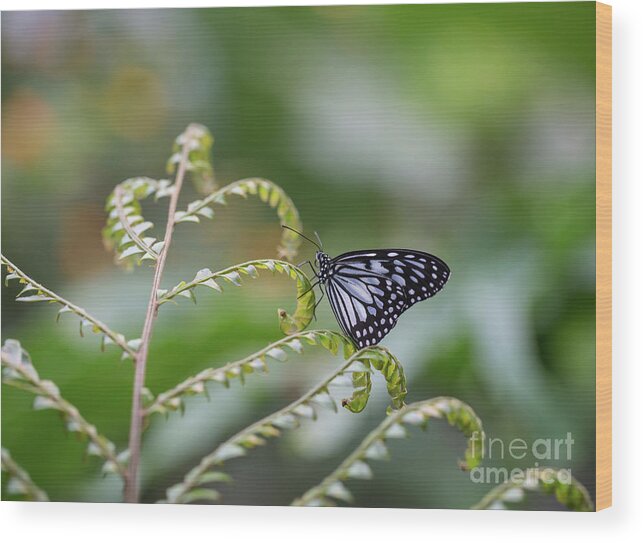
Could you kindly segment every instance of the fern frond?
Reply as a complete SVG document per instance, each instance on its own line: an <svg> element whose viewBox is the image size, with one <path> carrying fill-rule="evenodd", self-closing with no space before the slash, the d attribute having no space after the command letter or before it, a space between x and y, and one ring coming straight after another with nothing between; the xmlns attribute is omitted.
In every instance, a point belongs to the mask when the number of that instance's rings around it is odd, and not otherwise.
<svg viewBox="0 0 643 543"><path fill-rule="evenodd" d="M212 218L214 214L213 208L209 207L213 204L226 205L228 196L236 195L246 198L250 195L257 195L264 202L268 203L272 208L276 208L281 223L301 232L302 226L298 210L283 189L271 181L260 178L248 178L228 184L205 198L190 203L185 211L176 212L176 222L200 222L200 217ZM295 233L287 229L283 229L281 243L278 249L278 257L290 260L294 258L301 243L300 237Z"/></svg>
<svg viewBox="0 0 643 543"><path fill-rule="evenodd" d="M36 396L33 406L34 410L53 409L61 413L66 424L66 429L88 438L87 454L97 456L105 460L103 467L104 473L116 473L125 478L126 473L123 455L118 455L114 444L98 432L95 426L86 421L77 408L62 397L58 388L52 381L41 379L33 365L27 352L23 349L18 341L7 339L1 349L2 383L31 393Z"/></svg>
<svg viewBox="0 0 643 543"><path fill-rule="evenodd" d="M155 225L143 218L140 201L152 195L157 199L171 195L174 188L170 180L157 180L146 177L136 177L124 181L117 185L107 200L105 209L108 213L107 224L102 231L103 241L107 249L115 251L115 260L117 264L130 268L135 264L139 264L144 260L156 261L163 246L163 241L151 236L143 236Z"/></svg>
<svg viewBox="0 0 643 543"><path fill-rule="evenodd" d="M391 400L391 406L389 412L393 409L400 409L405 405L404 401L407 394L406 380L403 368L397 357L384 347L380 346L364 350L358 361L363 367L365 371L353 373L353 382L354 392L351 398L342 402L342 406L355 413L360 412L366 407L371 391L371 380L370 375L372 370L376 370L382 374L385 379L388 393Z"/></svg>
<svg viewBox="0 0 643 543"><path fill-rule="evenodd" d="M175 188L171 181L166 179L157 180L146 177L135 177L119 183L107 199L106 208L108 215L107 223L102 232L106 248L115 252L116 263L130 268L144 260L157 261L165 241L144 234L154 227L153 223L143 218L140 201L153 195L155 200L171 195ZM188 149L187 170L191 172L194 183L198 190L209 193L215 188L213 171L209 156L213 140L206 127L192 123L175 141L172 155L168 162L167 168L169 173L174 173L176 166L181 159L183 146L187 145Z"/></svg>
<svg viewBox="0 0 643 543"><path fill-rule="evenodd" d="M244 358L217 368L208 368L185 380L174 387L150 399L145 410L145 417L157 413L163 414L184 409L184 397L206 393L206 385L210 382L218 383L226 387L230 387L230 381L238 378L243 385L246 376L259 371L268 372L268 361L275 360L283 363L289 359L289 351L302 354L305 344L320 346L335 355L341 350L345 359L353 356L351 369L353 392L351 397L342 401L342 406L354 413L360 412L366 407L371 391L371 374L375 369L384 376L393 409L398 409L403 406L406 393L406 382L401 364L387 349L378 346L365 349L355 354L356 349L352 342L339 333L325 330L314 330L301 332L274 342L262 349Z"/></svg>
<svg viewBox="0 0 643 543"><path fill-rule="evenodd" d="M127 341L124 335L113 331L105 324L80 307L65 299L49 289L38 283L27 275L5 257L0 254L0 260L6 268L8 273L5 278L5 286L8 286L9 280L17 280L23 287L16 299L22 302L44 302L57 303L63 307L58 311L57 320L64 313L70 312L78 316L80 320L79 328L80 336L84 336L84 329L90 327L93 333L102 334L101 348L109 344L115 344L123 350L123 358L136 358L136 340Z"/></svg>
<svg viewBox="0 0 643 543"><path fill-rule="evenodd" d="M197 191L202 194L209 194L216 189L216 185L214 171L211 159L211 149L214 142L214 139L208 128L200 124L191 123L183 133L176 138L173 147L173 154L168 160L166 169L169 175L173 175L176 171L177 166L181 159L183 145L187 143L189 147L186 168L190 172L192 181Z"/></svg>
<svg viewBox="0 0 643 543"><path fill-rule="evenodd" d="M541 492L554 495L559 503L573 511L581 512L594 511L595 507L587 489L577 480L571 474L568 470L556 468L538 467L525 470L524 476L515 480L510 479L495 487L482 498L477 504L473 505L470 509L505 509L507 504L521 502L525 497L525 490Z"/></svg>
<svg viewBox="0 0 643 543"><path fill-rule="evenodd" d="M345 363L337 370L294 402L242 430L229 439L220 444L213 452L203 458L198 465L187 474L181 483L171 486L166 493L166 503L188 503L198 500L216 501L219 497L219 492L213 489L198 489L202 485L214 482L230 482L231 478L217 468L228 460L245 455L247 450L266 444L268 438L280 437L282 430L298 428L301 419L315 419L317 414L314 406L321 405L337 410L336 400L330 395L328 388L333 380L343 375L351 361ZM202 494L201 490L207 490L209 495ZM320 399L316 400L317 395Z"/></svg>
<svg viewBox="0 0 643 543"><path fill-rule="evenodd" d="M6 489L7 494L19 495L23 496L30 501L49 501L47 494L34 483L29 475L20 465L15 462L6 448L0 448L0 462L1 470L8 474L8 479Z"/></svg>
<svg viewBox="0 0 643 543"><path fill-rule="evenodd" d="M156 396L148 405L145 412L147 416L157 413L164 414L184 408L183 399L187 396L205 393L205 387L208 382L216 382L228 388L232 379L238 379L244 384L246 375L260 371L268 372L268 361L276 361L283 362L287 361L291 351L301 355L306 345L319 346L324 348L333 354L337 354L340 350L346 360L356 351L354 345L342 335L335 332L324 330L314 330L302 332L283 338L244 358L217 368L208 368L189 378L170 389Z"/></svg>
<svg viewBox="0 0 643 543"><path fill-rule="evenodd" d="M367 368L375 360L385 356L386 352L376 346L357 352L328 376L296 400L283 408L250 425L219 445L213 452L205 456L185 477L182 482L169 488L166 493L166 503L188 503L198 500L215 501L219 496L219 492L213 489L197 488L211 482L231 482L230 478L218 468L227 460L245 455L247 450L267 444L267 439L280 436L282 430L298 428L302 419L316 420L318 407L324 407L337 411L337 403L328 390L334 381L350 376L354 387L353 397L361 395L361 378L355 379L356 375L368 375L370 380L370 374ZM341 404L345 405L346 399Z"/></svg>
<svg viewBox="0 0 643 543"><path fill-rule="evenodd" d="M290 316L284 309L279 309L280 327L285 334L289 335L305 329L313 319L315 303L315 295L308 278L299 267L284 261L268 259L261 259L238 264L219 271L214 272L207 268L198 271L193 280L187 282L183 281L167 291L162 289L157 293L159 306L179 296L186 297L196 303L195 287L202 286L221 293L223 284L230 284L236 286L242 286L242 276L253 278L258 278L258 270L269 270L275 273L286 274L297 283L297 307L294 314Z"/></svg>
<svg viewBox="0 0 643 543"><path fill-rule="evenodd" d="M150 223L145 223L140 213L140 209L136 209L138 202L134 205L130 205L127 209L131 212L126 216L124 205L124 198L130 199L131 195L124 196L123 186L119 185L115 188L114 195L114 202L118 221L115 226L122 227L124 233L120 240L119 247L122 248L120 258L126 258L129 254L140 254L137 252L133 253L131 248L135 246L143 252L150 260L157 260L159 255L157 251L152 248L156 240L153 238L145 238L145 241L139 237L139 232L148 227ZM118 231L122 230L118 227Z"/></svg>
<svg viewBox="0 0 643 543"><path fill-rule="evenodd" d="M292 505L309 506L336 505L336 501L352 502L353 498L343 482L349 479L372 479L372 472L368 461L387 459L389 455L386 440L407 437L407 426L418 426L425 428L430 418L445 418L450 425L459 429L468 439L468 447L462 468L473 468L480 462L482 453L482 442L484 435L481 422L471 407L455 398L439 397L410 404L388 415L337 468L318 485L310 489L302 496L293 501Z"/></svg>

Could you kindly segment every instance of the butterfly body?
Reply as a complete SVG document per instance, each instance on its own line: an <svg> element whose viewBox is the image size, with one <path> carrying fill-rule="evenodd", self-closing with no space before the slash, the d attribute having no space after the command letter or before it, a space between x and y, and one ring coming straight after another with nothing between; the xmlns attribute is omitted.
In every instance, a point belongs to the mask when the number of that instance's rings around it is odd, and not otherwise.
<svg viewBox="0 0 643 543"><path fill-rule="evenodd" d="M440 259L428 253L405 249L379 249L348 252L332 258L322 251L316 252L317 278L324 288L334 314L343 332L360 348L378 344L393 328L402 313L416 303L433 296L443 288L450 275L449 267Z"/></svg>

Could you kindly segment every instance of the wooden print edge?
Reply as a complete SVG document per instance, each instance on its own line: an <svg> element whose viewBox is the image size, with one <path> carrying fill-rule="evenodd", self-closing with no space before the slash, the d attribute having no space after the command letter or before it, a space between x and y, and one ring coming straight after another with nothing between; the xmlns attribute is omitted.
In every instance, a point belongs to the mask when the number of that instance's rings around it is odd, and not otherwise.
<svg viewBox="0 0 643 543"><path fill-rule="evenodd" d="M596 9L596 511L612 506L612 269L612 228L611 224L612 206L612 64L612 6L596 2Z"/></svg>

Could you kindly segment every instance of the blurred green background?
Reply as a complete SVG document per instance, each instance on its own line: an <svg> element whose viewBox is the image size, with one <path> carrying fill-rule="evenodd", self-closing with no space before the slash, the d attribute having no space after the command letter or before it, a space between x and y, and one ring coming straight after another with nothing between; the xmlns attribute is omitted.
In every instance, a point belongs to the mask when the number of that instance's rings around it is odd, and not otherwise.
<svg viewBox="0 0 643 543"><path fill-rule="evenodd" d="M384 342L403 361L409 382L409 401L451 394L474 406L490 436L505 440L574 437L573 459L546 463L568 468L594 494L595 281L594 116L595 95L594 2L577 3L36 12L2 13L2 251L23 270L132 338L140 335L152 272L145 266L127 274L114 266L100 239L104 200L118 181L137 175L162 177L172 141L190 121L207 125L215 135L214 164L219 184L250 176L267 177L282 186L296 203L307 231L318 230L331 256L353 249L404 246L436 253L454 272L443 294L407 312ZM163 307L154 333L147 384L156 394L201 369L242 357L280 337L275 308L294 308L294 286L285 278L267 276L220 296L201 295L196 308L188 302ZM337 364L327 353L314 350L228 391L211 385L211 400L192 398L185 414L153 419L144 441L143 500L154 501L221 440L300 395ZM120 363L116 349L101 354L95 338L79 339L74 318L55 324L51 306L15 303L15 285L2 291L2 336L21 340L43 378L53 379L68 399L122 449L127 443L132 375L131 363ZM224 503L283 505L323 478L382 419L387 400L381 380L375 379L375 395L363 414L329 414L227 465L236 482L224 489ZM461 434L437 422L427 432L392 444L393 462L376 464L374 481L352 484L359 506L463 508L475 503L491 486L473 483L456 467L465 445ZM116 477L101 478L99 460L84 457L84 447L64 431L54 411L32 412L30 395L2 386L2 443L54 500L108 501L121 499ZM179 224L163 282L167 288L205 266L216 269L253 258L274 257L280 231L275 213L257 200L237 200L203 224ZM325 300L314 328L339 329ZM530 454L522 461L493 458L486 465L532 467L536 461ZM144 208L161 233L166 203ZM553 498L530 497L524 508L558 508ZM198 196L190 186L181 197L184 204ZM313 247L303 245L302 258L313 256Z"/></svg>

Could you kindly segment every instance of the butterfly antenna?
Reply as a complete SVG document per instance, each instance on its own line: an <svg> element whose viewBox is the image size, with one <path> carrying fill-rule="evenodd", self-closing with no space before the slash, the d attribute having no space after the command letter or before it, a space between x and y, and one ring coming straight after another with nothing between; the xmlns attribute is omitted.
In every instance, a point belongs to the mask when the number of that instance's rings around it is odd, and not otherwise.
<svg viewBox="0 0 643 543"><path fill-rule="evenodd" d="M282 229L283 228L290 230L294 232L314 245L321 251L322 251L322 249L321 244L319 244L306 236L300 232L286 225L282 225Z"/></svg>
<svg viewBox="0 0 643 543"><path fill-rule="evenodd" d="M319 244L321 250L323 251L323 244L319 235L317 231L314 232L314 233Z"/></svg>

